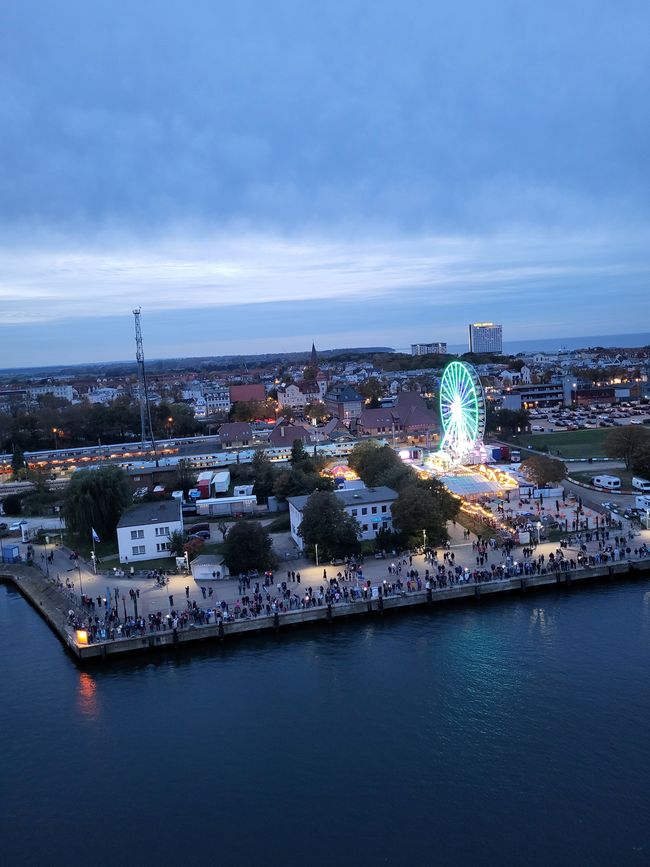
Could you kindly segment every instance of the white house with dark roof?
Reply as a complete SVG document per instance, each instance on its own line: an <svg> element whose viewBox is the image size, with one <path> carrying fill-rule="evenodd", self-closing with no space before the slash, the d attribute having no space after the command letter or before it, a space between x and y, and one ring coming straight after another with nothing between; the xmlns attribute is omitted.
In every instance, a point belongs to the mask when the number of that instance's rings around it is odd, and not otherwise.
<svg viewBox="0 0 650 867"><path fill-rule="evenodd" d="M333 493L342 503L346 512L358 521L361 531L360 540L373 540L380 530L392 530L392 505L398 496L397 492L385 486L380 486L375 488L368 488L364 487L350 490L340 489ZM304 542L298 531L302 521L303 509L310 496L288 497L291 532L291 536L299 549L303 550Z"/></svg>
<svg viewBox="0 0 650 867"><path fill-rule="evenodd" d="M131 508L123 513L117 527L117 538L120 564L136 564L140 561L170 557L170 535L176 531L183 531L182 505L179 499L154 502L145 502Z"/></svg>

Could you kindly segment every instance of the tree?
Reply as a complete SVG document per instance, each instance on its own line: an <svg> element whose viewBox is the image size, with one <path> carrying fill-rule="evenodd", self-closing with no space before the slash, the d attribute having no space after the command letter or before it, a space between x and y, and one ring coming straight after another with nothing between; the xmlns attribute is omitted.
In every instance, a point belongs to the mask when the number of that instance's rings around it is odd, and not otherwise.
<svg viewBox="0 0 650 867"><path fill-rule="evenodd" d="M311 420L315 420L316 422L320 422L327 418L329 414L325 407L324 403L321 401L312 401L305 407L304 412L305 417Z"/></svg>
<svg viewBox="0 0 650 867"><path fill-rule="evenodd" d="M22 450L18 445L14 449L12 457L12 474L14 479L24 478L26 469L26 464L24 454Z"/></svg>
<svg viewBox="0 0 650 867"><path fill-rule="evenodd" d="M8 516L19 516L22 512L22 500L20 494L11 494L2 499L3 511Z"/></svg>
<svg viewBox="0 0 650 867"><path fill-rule="evenodd" d="M633 469L636 474L646 479L650 479L650 443L639 448L639 449L635 454L633 460Z"/></svg>
<svg viewBox="0 0 650 867"><path fill-rule="evenodd" d="M107 539L114 536L117 524L123 512L132 501L131 487L126 472L117 466L109 466L94 470L80 470L74 474L66 491L62 511L67 526L70 531L81 538L91 540L91 530L95 529L101 538Z"/></svg>
<svg viewBox="0 0 650 867"><path fill-rule="evenodd" d="M370 377L358 385L358 391L365 400L367 405L373 408L380 406L380 399L383 395L385 390L381 382L375 377Z"/></svg>
<svg viewBox="0 0 650 867"><path fill-rule="evenodd" d="M291 450L291 458L292 466L295 466L305 460L308 457L301 439L294 439Z"/></svg>
<svg viewBox="0 0 650 867"><path fill-rule="evenodd" d="M650 434L645 430L637 426L627 425L609 430L603 442L604 451L609 457L625 461L626 469L630 469L635 460L636 455L650 444Z"/></svg>
<svg viewBox="0 0 650 867"><path fill-rule="evenodd" d="M393 466L389 468L379 475L377 479L377 485L386 486L398 492L416 480L415 474L411 467L400 461Z"/></svg>
<svg viewBox="0 0 650 867"><path fill-rule="evenodd" d="M169 539L170 547L170 555L182 557L185 549L185 539L182 531L173 531L170 535Z"/></svg>
<svg viewBox="0 0 650 867"><path fill-rule="evenodd" d="M238 401L234 403L230 413L230 417L232 421L246 422L250 422L267 417L269 413L269 408L265 402L252 400L253 401Z"/></svg>
<svg viewBox="0 0 650 867"><path fill-rule="evenodd" d="M493 402L488 401L486 408L486 430L492 431L506 435L511 435L529 431L530 417L528 411L524 409L517 410L503 409L495 409Z"/></svg>
<svg viewBox="0 0 650 867"><path fill-rule="evenodd" d="M253 479L254 477L254 493L261 502L265 502L272 493L276 474L275 468L263 451L259 450L256 453L251 464Z"/></svg>
<svg viewBox="0 0 650 867"><path fill-rule="evenodd" d="M437 545L447 540L447 521L453 518L456 512L450 513L450 504L446 498L451 496L445 491L446 497L433 488L413 484L402 490L392 507L393 525L395 529L402 533L411 547L422 545L425 539L428 545ZM454 508L458 508L457 503Z"/></svg>
<svg viewBox="0 0 650 867"><path fill-rule="evenodd" d="M190 562L197 557L203 549L205 543L202 538L193 538L184 543L183 548L183 553L186 553Z"/></svg>
<svg viewBox="0 0 650 867"><path fill-rule="evenodd" d="M224 561L233 575L255 570L266 570L275 568L277 561L273 551L271 537L267 530L257 521L241 521L234 524L227 533L224 543L223 550Z"/></svg>
<svg viewBox="0 0 650 867"><path fill-rule="evenodd" d="M177 472L173 482L173 489L178 490L182 490L184 499L187 499L190 489L194 487L197 477L190 463L186 460L180 460L177 467Z"/></svg>
<svg viewBox="0 0 650 867"><path fill-rule="evenodd" d="M532 482L539 488L543 487L553 482L560 483L567 475L566 465L562 461L541 455L534 455L525 460L521 465L521 469Z"/></svg>
<svg viewBox="0 0 650 867"><path fill-rule="evenodd" d="M350 554L358 551L360 547L359 540L361 529L357 521L346 512L342 503L332 492L318 491L311 495L303 508L302 519L298 532L308 547L318 546L323 558Z"/></svg>
<svg viewBox="0 0 650 867"><path fill-rule="evenodd" d="M387 445L381 446L374 440L366 440L355 445L348 459L348 465L357 473L367 486L373 487L381 483L380 479L389 471L393 470L397 467L404 465L393 449Z"/></svg>
<svg viewBox="0 0 650 867"><path fill-rule="evenodd" d="M324 490L329 491L333 490L334 484L333 479L321 476L316 470L310 467L310 463L308 460L289 470L282 470L276 475L273 487L273 493L279 500L284 501L289 497L309 494L317 490Z"/></svg>

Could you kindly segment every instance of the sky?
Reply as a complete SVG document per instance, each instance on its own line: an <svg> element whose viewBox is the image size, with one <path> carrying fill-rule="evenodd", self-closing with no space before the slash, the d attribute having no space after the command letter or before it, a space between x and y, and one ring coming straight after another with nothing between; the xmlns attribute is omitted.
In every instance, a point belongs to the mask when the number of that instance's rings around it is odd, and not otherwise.
<svg viewBox="0 0 650 867"><path fill-rule="evenodd" d="M547 0L541 5L525 0L319 0L319 4L286 0L92 0L6 0L0 6L0 367L126 359L134 355L133 307L140 307L147 358L279 351L373 345L407 347L413 342L464 342L470 321L501 321L505 340L650 331L650 5L644 0Z"/></svg>

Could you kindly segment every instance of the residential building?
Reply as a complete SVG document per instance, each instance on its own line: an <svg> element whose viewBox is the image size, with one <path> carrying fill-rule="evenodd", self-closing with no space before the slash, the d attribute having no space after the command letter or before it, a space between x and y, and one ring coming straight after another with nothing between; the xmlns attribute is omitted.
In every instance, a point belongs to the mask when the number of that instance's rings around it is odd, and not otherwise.
<svg viewBox="0 0 650 867"><path fill-rule="evenodd" d="M228 413L232 405L229 386L218 386L213 389L204 391L203 398L204 398L207 415L212 415L216 413Z"/></svg>
<svg viewBox="0 0 650 867"><path fill-rule="evenodd" d="M478 354L486 353L499 354L503 353L502 329L502 325L491 323L475 323L469 325L469 351Z"/></svg>
<svg viewBox="0 0 650 867"><path fill-rule="evenodd" d="M355 423L361 414L363 407L363 399L359 393L351 386L346 383L336 383L326 394L324 398L325 407L328 412L339 419L349 427L351 425Z"/></svg>
<svg viewBox="0 0 650 867"><path fill-rule="evenodd" d="M360 528L360 540L373 540L380 530L392 530L392 505L399 495L393 489L382 486L375 488L338 489L333 493L342 503L346 512L358 521ZM291 531L291 536L298 547L302 552L304 545L302 538L298 533L302 519L304 506L311 496L288 497Z"/></svg>
<svg viewBox="0 0 650 867"><path fill-rule="evenodd" d="M219 432L221 446L224 448L239 446L247 446L251 444L253 439L253 433L250 423L240 422L232 422L221 425Z"/></svg>
<svg viewBox="0 0 650 867"><path fill-rule="evenodd" d="M417 343L411 345L411 354L415 356L433 354L447 354L447 342L432 342L430 343Z"/></svg>
<svg viewBox="0 0 650 867"><path fill-rule="evenodd" d="M45 384L47 385L31 386L27 389L30 399L35 399L40 396L47 395L51 395L65 400L69 402L73 401L77 395L74 389L71 385L55 384Z"/></svg>
<svg viewBox="0 0 650 867"><path fill-rule="evenodd" d="M283 420L271 431L268 442L270 446L277 447L286 446L291 447L294 441L298 440L304 444L312 443L312 431L316 432L315 427L311 430L306 426L300 425L288 424Z"/></svg>
<svg viewBox="0 0 650 867"><path fill-rule="evenodd" d="M393 405L374 409L364 409L358 421L357 431L360 435L373 436L383 436L388 435L400 439L407 437L414 438L422 437L427 438L437 432L438 425L435 415L427 408L426 403L421 396L413 392L401 392Z"/></svg>
<svg viewBox="0 0 650 867"><path fill-rule="evenodd" d="M303 409L312 402L320 401L323 396L321 389L316 382L304 382L300 382L278 387L277 392L277 398L278 404L282 407L287 407L293 409Z"/></svg>
<svg viewBox="0 0 650 867"><path fill-rule="evenodd" d="M183 531L182 507L178 499L155 502L142 503L127 510L121 517L117 527L117 538L120 564L135 564L141 561L169 557L171 533Z"/></svg>
<svg viewBox="0 0 650 867"><path fill-rule="evenodd" d="M539 407L570 406L573 402L576 386L575 380L571 377L566 376L559 380L550 383L512 385L504 390L503 408L515 410Z"/></svg>

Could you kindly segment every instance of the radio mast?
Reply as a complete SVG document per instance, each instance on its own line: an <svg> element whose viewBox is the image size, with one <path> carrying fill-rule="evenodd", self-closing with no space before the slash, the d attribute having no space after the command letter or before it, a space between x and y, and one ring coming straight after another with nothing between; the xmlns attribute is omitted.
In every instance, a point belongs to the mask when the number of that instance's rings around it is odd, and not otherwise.
<svg viewBox="0 0 650 867"><path fill-rule="evenodd" d="M141 316L141 308L135 308L133 312L135 323L136 357L137 365L140 412L141 426L141 444L144 450L150 443L157 465L158 461L151 417L151 411L147 386L140 316Z"/></svg>

